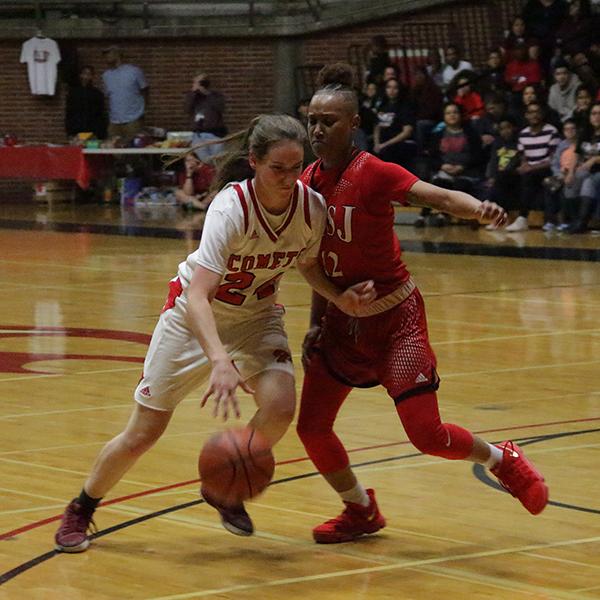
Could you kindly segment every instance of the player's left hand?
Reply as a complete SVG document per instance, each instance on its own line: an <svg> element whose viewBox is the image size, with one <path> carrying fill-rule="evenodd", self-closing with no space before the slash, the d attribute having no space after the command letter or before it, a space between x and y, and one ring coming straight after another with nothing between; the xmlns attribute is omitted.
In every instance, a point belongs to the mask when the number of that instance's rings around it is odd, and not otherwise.
<svg viewBox="0 0 600 600"><path fill-rule="evenodd" d="M370 305L375 299L377 295L375 288L374 281L369 280L361 282L349 287L334 300L335 305L343 312L351 316L360 317L363 313L364 309Z"/></svg>
<svg viewBox="0 0 600 600"><path fill-rule="evenodd" d="M475 217L480 224L493 224L496 229L506 224L507 218L507 213L502 207L495 203L487 200L481 202L481 203L476 212Z"/></svg>

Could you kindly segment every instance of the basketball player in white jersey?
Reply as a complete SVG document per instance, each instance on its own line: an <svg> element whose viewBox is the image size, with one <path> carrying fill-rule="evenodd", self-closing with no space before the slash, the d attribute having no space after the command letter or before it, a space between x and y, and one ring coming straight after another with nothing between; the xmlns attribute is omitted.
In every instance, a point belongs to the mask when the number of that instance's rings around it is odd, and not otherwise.
<svg viewBox="0 0 600 600"><path fill-rule="evenodd" d="M317 259L326 217L324 198L297 180L302 170L305 130L297 120L283 115L262 115L253 121L241 151L229 157L218 174L218 184L225 186L210 205L199 248L179 265L178 276L171 281L169 295L150 342L142 377L134 393L136 403L126 428L102 449L79 495L67 506L55 538L57 549L66 552L82 552L89 546L87 531L99 501L162 435L177 404L209 376L209 385L200 405L214 398L214 416L241 416L235 392L238 385L253 396L258 408L249 424L274 444L284 435L295 414L294 370L283 324L283 308L274 301L282 274L296 265L313 288L348 314L358 315L375 297L373 282L362 282L342 292L325 278ZM224 527L237 535L251 535L254 527L243 505L222 507L205 495L205 500L219 511Z"/></svg>

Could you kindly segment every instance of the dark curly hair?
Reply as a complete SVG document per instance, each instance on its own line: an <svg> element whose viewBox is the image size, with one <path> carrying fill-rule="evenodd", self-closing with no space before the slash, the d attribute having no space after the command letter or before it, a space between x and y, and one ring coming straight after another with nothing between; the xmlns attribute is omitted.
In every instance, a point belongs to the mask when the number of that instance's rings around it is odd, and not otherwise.
<svg viewBox="0 0 600 600"><path fill-rule="evenodd" d="M326 66L321 69L317 77L317 90L314 95L329 94L340 94L351 107L355 114L359 109L358 97L354 85L354 71L352 67L345 63L336 63Z"/></svg>

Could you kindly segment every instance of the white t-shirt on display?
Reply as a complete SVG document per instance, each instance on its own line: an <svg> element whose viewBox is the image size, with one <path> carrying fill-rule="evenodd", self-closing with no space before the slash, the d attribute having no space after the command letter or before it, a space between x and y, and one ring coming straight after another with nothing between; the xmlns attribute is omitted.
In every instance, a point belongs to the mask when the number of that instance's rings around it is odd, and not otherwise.
<svg viewBox="0 0 600 600"><path fill-rule="evenodd" d="M28 67L28 75L31 93L35 95L54 95L55 91L57 76L57 65L61 59L60 52L57 44L54 40L44 37L34 37L23 43L20 60L21 63L27 63Z"/></svg>

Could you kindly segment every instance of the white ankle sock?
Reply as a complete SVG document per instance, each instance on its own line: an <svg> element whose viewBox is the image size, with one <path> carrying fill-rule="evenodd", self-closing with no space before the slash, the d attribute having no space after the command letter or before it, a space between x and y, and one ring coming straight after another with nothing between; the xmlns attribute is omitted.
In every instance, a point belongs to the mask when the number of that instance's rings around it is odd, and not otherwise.
<svg viewBox="0 0 600 600"><path fill-rule="evenodd" d="M370 502L370 499L364 487L358 482L354 487L339 493L343 501L352 503L359 504L365 507L369 506Z"/></svg>
<svg viewBox="0 0 600 600"><path fill-rule="evenodd" d="M490 456L484 464L487 468L491 469L495 467L501 463L503 455L503 451L498 447L488 443L490 450Z"/></svg>

